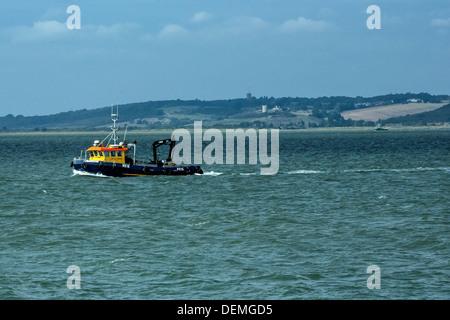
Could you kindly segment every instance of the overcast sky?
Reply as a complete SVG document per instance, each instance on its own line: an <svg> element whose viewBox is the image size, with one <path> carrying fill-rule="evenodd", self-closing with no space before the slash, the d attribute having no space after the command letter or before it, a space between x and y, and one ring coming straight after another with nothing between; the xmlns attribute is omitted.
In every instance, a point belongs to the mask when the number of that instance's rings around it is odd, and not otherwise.
<svg viewBox="0 0 450 320"><path fill-rule="evenodd" d="M433 94L450 94L450 0L175 0L45 0L1 0L0 5L0 117L9 114L35 115L52 114L70 110L98 108L115 104L167 99L199 99L204 100L242 98L249 92L258 97L372 96L391 93L426 92ZM380 7L381 29L368 29L367 21L371 14L366 12L370 4ZM81 9L80 29L68 29L67 20L73 14L65 12L73 3Z"/></svg>

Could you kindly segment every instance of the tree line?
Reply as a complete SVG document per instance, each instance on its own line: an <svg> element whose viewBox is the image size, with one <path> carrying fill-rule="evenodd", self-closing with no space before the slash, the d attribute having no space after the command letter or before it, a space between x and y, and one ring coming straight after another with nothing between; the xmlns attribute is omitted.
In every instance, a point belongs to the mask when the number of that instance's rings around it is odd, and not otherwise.
<svg viewBox="0 0 450 320"><path fill-rule="evenodd" d="M371 97L355 97L337 96L309 98L303 97L286 97L276 98L268 96L231 99L211 100L173 100L151 101L119 105L120 121L130 123L130 129L146 127L171 129L176 127L192 125L192 115L196 116L200 119L206 116L216 125L221 125L225 127L271 127L294 128L360 126L374 126L375 122L359 120L345 119L340 115L343 111L416 101L427 103L439 103L450 99L448 95L433 95L426 93L405 93L401 94L389 94ZM103 107L89 110L82 109L43 116L26 116L9 114L0 118L0 130L30 130L41 131L64 128L70 130L103 128L110 125L109 113L112 107ZM448 121L445 116L448 109L430 113L423 117L417 116L410 116L405 123L405 118L394 119L395 123L421 124L438 121ZM167 115L168 108L184 107L175 115ZM269 110L274 112L262 113L260 108L264 105ZM298 111L303 111L308 117L298 117ZM230 123L228 119L241 119ZM151 122L147 119L158 119Z"/></svg>

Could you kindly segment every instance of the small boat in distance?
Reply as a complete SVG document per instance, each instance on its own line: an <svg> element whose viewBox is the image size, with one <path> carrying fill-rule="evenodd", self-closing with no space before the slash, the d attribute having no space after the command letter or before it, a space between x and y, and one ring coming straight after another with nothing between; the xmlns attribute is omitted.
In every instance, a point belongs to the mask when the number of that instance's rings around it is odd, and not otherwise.
<svg viewBox="0 0 450 320"><path fill-rule="evenodd" d="M116 125L116 121L119 119L118 112L114 113L112 108L111 116L113 122L112 131L103 141L95 140L93 145L83 152L82 150L80 157L73 159L70 165L75 171L117 177L132 176L155 175L183 175L204 174L200 166L190 165L176 165L172 160L172 154L176 141L169 139L158 140L153 142L152 147L152 151L153 159L147 160L136 160L136 148L137 142L127 143L124 138L123 142L118 142L118 137L116 133L119 129ZM162 160L158 159L158 154L157 149L163 145L169 146L168 157ZM108 143L103 143L109 138Z"/></svg>
<svg viewBox="0 0 450 320"><path fill-rule="evenodd" d="M381 124L377 124L375 128L373 129L376 131L383 131L388 130L388 129L381 126Z"/></svg>

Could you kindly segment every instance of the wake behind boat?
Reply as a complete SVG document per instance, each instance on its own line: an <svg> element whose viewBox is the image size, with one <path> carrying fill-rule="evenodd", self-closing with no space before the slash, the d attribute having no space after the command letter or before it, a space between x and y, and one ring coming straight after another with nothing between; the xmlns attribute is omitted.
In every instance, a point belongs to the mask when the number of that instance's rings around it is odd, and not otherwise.
<svg viewBox="0 0 450 320"><path fill-rule="evenodd" d="M152 143L153 158L148 161L136 159L136 148L137 142L127 143L125 140L118 143L118 137L116 133L119 129L116 125L116 121L119 119L118 112L111 114L113 126L109 127L113 130L103 141L95 140L93 146L81 152L81 156L72 160L71 165L76 171L94 174L100 174L117 177L130 176L155 175L183 175L204 174L200 166L188 165L178 165L172 162L172 154L176 141L169 139L157 140ZM158 159L158 148L165 145L169 146L168 158L162 160ZM109 138L108 144L103 143Z"/></svg>

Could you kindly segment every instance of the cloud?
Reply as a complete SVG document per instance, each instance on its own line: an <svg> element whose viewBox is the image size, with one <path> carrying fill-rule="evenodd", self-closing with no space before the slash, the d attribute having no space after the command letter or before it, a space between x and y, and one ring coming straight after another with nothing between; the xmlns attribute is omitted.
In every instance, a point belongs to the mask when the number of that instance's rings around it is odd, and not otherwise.
<svg viewBox="0 0 450 320"><path fill-rule="evenodd" d="M196 23L200 23L205 22L211 19L212 18L212 14L209 13L204 11L202 11L197 13L191 18L191 22Z"/></svg>
<svg viewBox="0 0 450 320"><path fill-rule="evenodd" d="M447 19L441 18L436 18L431 20L431 25L435 27L439 27L444 28L450 27L450 18L445 18Z"/></svg>
<svg viewBox="0 0 450 320"><path fill-rule="evenodd" d="M58 39L67 32L69 31L67 28L65 23L58 22L58 21L51 20L49 21L44 21L36 22L31 26L18 26L9 28L3 33L8 35L13 43L41 42L42 41L52 41Z"/></svg>
<svg viewBox="0 0 450 320"><path fill-rule="evenodd" d="M154 32L145 29L141 24L123 22L110 25L81 24L81 30L69 30L64 22L53 20L35 22L32 26L14 26L0 32L0 36L7 39L12 43L29 43L58 42L68 40L72 41L93 40L103 40L133 38L146 42L151 41L157 38L162 39L178 38L188 35L195 37L213 40L225 37L241 38L257 36L257 35L284 34L303 32L320 32L333 25L323 20L314 20L303 17L287 20L280 24L269 21L256 16L238 16L230 17L224 21L211 24L201 24L212 19L212 14L205 11L196 12L189 21L199 26L190 31L186 26L175 23L167 24L158 31ZM438 26L450 24L449 19L433 19L432 24Z"/></svg>
<svg viewBox="0 0 450 320"><path fill-rule="evenodd" d="M252 37L260 35L286 34L302 32L320 32L332 28L333 24L324 20L314 20L303 17L288 20L280 24L269 21L256 16L242 16L237 16L231 17L221 22L217 22L212 24L206 24L192 30L187 29L185 26L178 24L168 24L161 29L156 35L157 38L173 38L188 35L192 37L196 37L210 40L214 40L232 37L236 39ZM211 14L202 11L195 14L191 19L191 23L195 23L199 24L211 19ZM154 36L148 34L140 38L145 41L153 40Z"/></svg>
<svg viewBox="0 0 450 320"><path fill-rule="evenodd" d="M66 25L57 21L51 20L53 21L48 21L38 22L34 23L32 30L35 36L50 37L56 36L61 34L65 32L66 30Z"/></svg>
<svg viewBox="0 0 450 320"><path fill-rule="evenodd" d="M102 37L113 37L125 35L134 32L140 28L139 24L133 23L116 23L118 24L108 25L88 25L84 28L95 33L95 35Z"/></svg>
<svg viewBox="0 0 450 320"><path fill-rule="evenodd" d="M71 42L75 39L107 39L123 37L135 33L140 29L140 25L133 23L119 23L111 25L106 25L82 24L80 30L69 30L67 27L66 22L60 22L53 20L36 22L31 26L16 26L8 28L0 34L9 39L10 42L15 44L22 43L27 43L58 42L69 38Z"/></svg>
<svg viewBox="0 0 450 320"><path fill-rule="evenodd" d="M170 38L179 36L184 35L188 33L188 30L182 26L177 24L169 24L165 26L164 26L158 34L158 37L163 38Z"/></svg>
<svg viewBox="0 0 450 320"><path fill-rule="evenodd" d="M238 16L230 19L218 27L215 31L220 35L229 35L236 36L253 35L264 32L268 32L271 28L271 24L258 17L250 16Z"/></svg>
<svg viewBox="0 0 450 320"><path fill-rule="evenodd" d="M326 22L321 20L316 20L308 19L304 17L300 17L296 19L291 19L286 21L276 28L278 32L285 33L293 33L305 31L312 32L319 32L325 30L331 26Z"/></svg>

